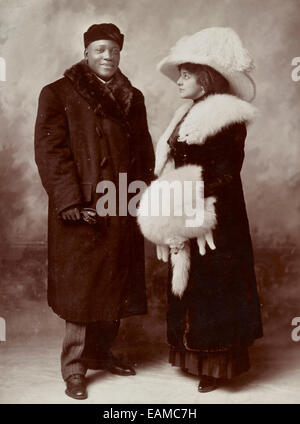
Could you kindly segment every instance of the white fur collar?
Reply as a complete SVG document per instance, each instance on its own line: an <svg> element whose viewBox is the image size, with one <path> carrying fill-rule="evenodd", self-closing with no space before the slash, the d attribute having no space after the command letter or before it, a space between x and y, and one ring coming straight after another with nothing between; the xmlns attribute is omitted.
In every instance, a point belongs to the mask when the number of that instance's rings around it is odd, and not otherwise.
<svg viewBox="0 0 300 424"><path fill-rule="evenodd" d="M179 141L184 141L190 144L203 144L208 136L214 135L228 125L239 122L247 122L252 120L256 114L256 108L249 103L232 95L224 94L209 95L206 99L195 104L186 103L178 109L166 130L161 137L158 142L156 150L156 157L155 174L160 175L165 166L168 158L169 148L168 141L172 133L176 126L187 112L188 113L180 127L179 134Z"/></svg>

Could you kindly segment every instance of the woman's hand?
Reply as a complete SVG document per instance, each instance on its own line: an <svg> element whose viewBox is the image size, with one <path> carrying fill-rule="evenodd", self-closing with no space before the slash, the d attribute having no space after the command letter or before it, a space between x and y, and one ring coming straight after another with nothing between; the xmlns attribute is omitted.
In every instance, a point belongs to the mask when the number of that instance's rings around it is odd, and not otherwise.
<svg viewBox="0 0 300 424"><path fill-rule="evenodd" d="M199 252L201 256L204 256L206 252L206 242L212 251L216 249L216 247L214 243L212 231L209 231L202 236L197 238L198 248L199 246Z"/></svg>
<svg viewBox="0 0 300 424"><path fill-rule="evenodd" d="M162 260L164 262L168 262L169 252L169 247L166 245L157 245L156 248L157 256L158 260Z"/></svg>

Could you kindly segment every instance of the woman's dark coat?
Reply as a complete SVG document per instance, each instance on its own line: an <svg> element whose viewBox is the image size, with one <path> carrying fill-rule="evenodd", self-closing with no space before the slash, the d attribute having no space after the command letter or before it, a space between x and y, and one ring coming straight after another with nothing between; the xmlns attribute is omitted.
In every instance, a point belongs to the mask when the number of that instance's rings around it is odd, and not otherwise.
<svg viewBox="0 0 300 424"><path fill-rule="evenodd" d="M127 173L128 182L135 180L149 181L152 175L153 161L153 148L147 125L146 112L142 93L131 85L128 79L118 70L111 81L104 85L83 61L66 71L63 78L43 88L40 95L35 134L35 148L36 160L43 185L49 196L48 249L48 302L55 312L66 320L78 322L89 322L105 320L116 320L124 316L146 313L146 304L143 239L136 224L136 219L131 216L117 216L101 217L95 226L82 222L70 222L62 220L60 213L65 209L73 205L80 205L95 208L100 195L96 193L96 186L101 181L107 180L112 181L118 186L119 173Z"/></svg>
<svg viewBox="0 0 300 424"><path fill-rule="evenodd" d="M236 113L241 101L230 96L223 98L218 97L202 100L208 102L206 107L207 116L202 116L199 108L199 116L195 115L193 132L197 131L197 125L201 128L202 140L178 141L177 137L181 124L178 124L169 140L168 161L173 161L175 168L188 164L199 165L203 168L204 192L205 197L213 196L217 199L215 206L217 221L217 226L213 233L216 250L211 250L207 247L205 256L200 256L196 239L191 239L191 266L188 286L182 298L174 297L169 286L168 342L177 349L204 350L221 350L234 346L251 344L254 340L262 335L260 308L257 292L251 240L240 174L243 163L247 113ZM231 112L222 111L223 106L234 108ZM222 122L218 123L219 115ZM229 119L224 119L225 114Z"/></svg>

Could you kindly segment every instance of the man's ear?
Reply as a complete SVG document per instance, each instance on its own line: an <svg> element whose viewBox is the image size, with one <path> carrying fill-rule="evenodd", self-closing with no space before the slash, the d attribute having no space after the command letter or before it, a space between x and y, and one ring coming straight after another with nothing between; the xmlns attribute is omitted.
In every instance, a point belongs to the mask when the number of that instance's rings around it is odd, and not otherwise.
<svg viewBox="0 0 300 424"><path fill-rule="evenodd" d="M88 59L88 51L87 47L84 51L84 57L87 62Z"/></svg>

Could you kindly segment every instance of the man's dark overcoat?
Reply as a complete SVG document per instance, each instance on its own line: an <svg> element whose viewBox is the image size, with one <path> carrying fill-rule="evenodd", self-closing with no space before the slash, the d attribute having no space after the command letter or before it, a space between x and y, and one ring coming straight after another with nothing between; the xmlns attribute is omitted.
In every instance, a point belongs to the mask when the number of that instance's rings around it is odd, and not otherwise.
<svg viewBox="0 0 300 424"><path fill-rule="evenodd" d="M91 70L85 62L81 61L66 71L64 77L43 88L40 95L35 132L35 148L36 160L43 185L49 197L48 244L48 303L58 315L67 320L77 322L89 322L105 320L116 320L123 317L146 312L146 304L143 239L136 224L136 218L131 216L118 216L118 201L117 205L117 216L99 217L99 223L92 225L82 222L63 221L60 214L63 210L73 205L79 205L95 208L100 195L96 193L96 186L101 181L108 180L114 182L118 191L119 173L127 173L128 184L134 180L142 180L148 183L151 178L153 165L153 147L148 129L143 95L138 89L134 88L126 77L118 70L110 82L103 84Z"/></svg>

